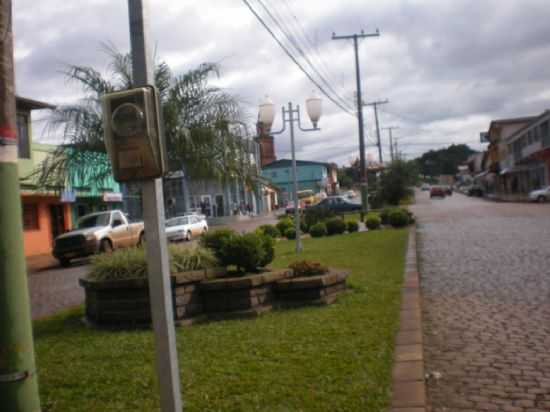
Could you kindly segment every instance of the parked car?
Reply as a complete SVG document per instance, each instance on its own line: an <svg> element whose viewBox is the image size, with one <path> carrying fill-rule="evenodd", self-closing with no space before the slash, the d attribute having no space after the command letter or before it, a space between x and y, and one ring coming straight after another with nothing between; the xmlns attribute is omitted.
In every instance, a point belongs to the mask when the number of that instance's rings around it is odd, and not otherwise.
<svg viewBox="0 0 550 412"><path fill-rule="evenodd" d="M320 208L325 208L333 211L337 213L345 212L360 211L361 209L361 204L350 201L343 196L329 196L317 204L311 207L311 209Z"/></svg>
<svg viewBox="0 0 550 412"><path fill-rule="evenodd" d="M441 186L432 186L430 190L430 198L437 197L439 197L444 198L446 195L446 190Z"/></svg>
<svg viewBox="0 0 550 412"><path fill-rule="evenodd" d="M285 208L285 212L287 215L291 215L295 213L294 201L289 201L286 206ZM302 208L302 206L300 202L298 206L299 210L303 209Z"/></svg>
<svg viewBox="0 0 550 412"><path fill-rule="evenodd" d="M529 200L534 201L542 203L546 202L550 200L550 186L545 188L537 190L531 191L529 194Z"/></svg>
<svg viewBox="0 0 550 412"><path fill-rule="evenodd" d="M430 189L430 185L426 183L424 183L423 185L422 183L421 190L424 191L429 191Z"/></svg>
<svg viewBox="0 0 550 412"><path fill-rule="evenodd" d="M179 241L183 240L190 241L194 236L198 236L208 231L208 225L204 215L195 214L176 217L166 220L166 233L168 241Z"/></svg>
<svg viewBox="0 0 550 412"><path fill-rule="evenodd" d="M119 210L108 211L89 214L81 217L77 222L77 229L58 236L54 241L53 255L59 261L62 266L69 266L71 259L85 257L100 252L109 252L115 249L137 246L144 241L144 226L143 222L130 223L124 213Z"/></svg>
<svg viewBox="0 0 550 412"><path fill-rule="evenodd" d="M483 189L479 186L473 185L475 186L471 186L467 191L467 195L469 196L473 196L482 197L483 195Z"/></svg>

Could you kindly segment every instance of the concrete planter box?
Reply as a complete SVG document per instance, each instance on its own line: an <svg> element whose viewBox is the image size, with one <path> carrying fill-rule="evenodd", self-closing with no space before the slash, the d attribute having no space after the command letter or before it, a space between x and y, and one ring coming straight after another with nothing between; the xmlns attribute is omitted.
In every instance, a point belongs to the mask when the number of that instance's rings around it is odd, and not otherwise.
<svg viewBox="0 0 550 412"><path fill-rule="evenodd" d="M94 325L112 327L134 327L147 326L151 324L151 316L148 281L147 279L136 279L105 281L96 281L80 278L79 283L85 290L85 311L87 321ZM205 270L179 273L171 276L171 283L174 318L177 325L190 324L199 319L203 312L202 303L197 285L205 279L219 273L225 269Z"/></svg>
<svg viewBox="0 0 550 412"><path fill-rule="evenodd" d="M346 290L346 280L349 275L349 271L334 269L330 269L329 273L323 275L282 279L276 282L274 286L277 301L280 307L285 308L312 305L324 305L333 303L339 295Z"/></svg>
<svg viewBox="0 0 550 412"><path fill-rule="evenodd" d="M199 284L204 310L208 317L212 319L222 319L244 317L253 317L265 312L270 311L275 303L273 285L278 281L286 278L290 275L288 270L277 270L262 273L239 277L224 278L204 281Z"/></svg>

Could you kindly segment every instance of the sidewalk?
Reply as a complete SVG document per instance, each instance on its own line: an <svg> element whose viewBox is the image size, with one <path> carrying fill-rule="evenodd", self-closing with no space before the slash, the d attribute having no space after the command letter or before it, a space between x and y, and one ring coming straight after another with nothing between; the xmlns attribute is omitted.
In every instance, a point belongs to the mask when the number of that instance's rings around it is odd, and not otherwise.
<svg viewBox="0 0 550 412"><path fill-rule="evenodd" d="M54 268L59 267L59 263L52 255L48 254L42 255L37 255L26 257L27 270L29 274L32 273L39 272L45 270Z"/></svg>

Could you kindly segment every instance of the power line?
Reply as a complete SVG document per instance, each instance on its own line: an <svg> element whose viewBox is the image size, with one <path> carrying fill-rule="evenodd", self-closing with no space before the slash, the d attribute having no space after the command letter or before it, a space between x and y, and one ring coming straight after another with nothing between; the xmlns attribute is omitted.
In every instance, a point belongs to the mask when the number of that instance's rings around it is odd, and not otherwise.
<svg viewBox="0 0 550 412"><path fill-rule="evenodd" d="M273 13L272 13L262 0L256 0L290 43L301 56L302 58L316 74L324 85L333 93L334 97L338 99L340 103L350 109L349 102L341 97L338 93L319 71L310 59L300 44L299 40L295 37L293 31L286 23L282 15L278 12L277 8L273 8ZM277 17L272 14L275 13Z"/></svg>
<svg viewBox="0 0 550 412"><path fill-rule="evenodd" d="M331 101L345 112L353 116L355 116L352 111L351 111L340 103L335 99L312 77L308 71L303 68L303 67L292 54L277 37L271 29L267 24L251 5L248 0L242 0L245 4L262 25L287 55L299 68L314 85Z"/></svg>

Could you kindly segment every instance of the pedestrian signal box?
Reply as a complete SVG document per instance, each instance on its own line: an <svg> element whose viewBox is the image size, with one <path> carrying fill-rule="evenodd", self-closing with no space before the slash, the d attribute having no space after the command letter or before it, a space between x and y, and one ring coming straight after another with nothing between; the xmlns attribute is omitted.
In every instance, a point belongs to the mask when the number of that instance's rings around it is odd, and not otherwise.
<svg viewBox="0 0 550 412"><path fill-rule="evenodd" d="M111 162L115 181L122 182L144 180L162 177L167 170L167 164L165 144L160 125L160 112L158 94L155 88L151 86L146 86L125 91L117 92L104 95L102 99L104 126L105 143Z"/></svg>

